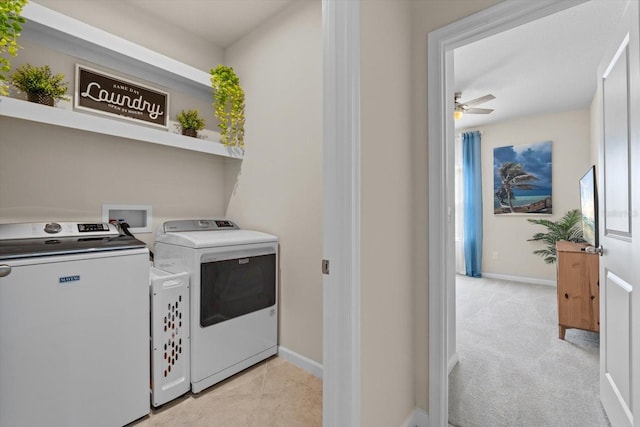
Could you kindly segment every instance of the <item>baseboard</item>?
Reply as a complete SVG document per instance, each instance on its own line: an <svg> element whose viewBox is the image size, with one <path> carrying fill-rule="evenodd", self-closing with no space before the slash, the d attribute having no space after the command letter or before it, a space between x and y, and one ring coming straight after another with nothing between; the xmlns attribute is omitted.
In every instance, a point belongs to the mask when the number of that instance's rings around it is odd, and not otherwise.
<svg viewBox="0 0 640 427"><path fill-rule="evenodd" d="M402 427L428 427L429 421L428 413L422 409L416 407L413 411L401 426Z"/></svg>
<svg viewBox="0 0 640 427"><path fill-rule="evenodd" d="M482 272L482 277L493 279L506 280L510 281L549 286L556 287L558 283L554 280L551 280L534 278L519 276L506 275Z"/></svg>
<svg viewBox="0 0 640 427"><path fill-rule="evenodd" d="M323 378L323 366L314 360L310 359L282 346L278 346L278 355L284 359L301 368L315 376L321 379Z"/></svg>

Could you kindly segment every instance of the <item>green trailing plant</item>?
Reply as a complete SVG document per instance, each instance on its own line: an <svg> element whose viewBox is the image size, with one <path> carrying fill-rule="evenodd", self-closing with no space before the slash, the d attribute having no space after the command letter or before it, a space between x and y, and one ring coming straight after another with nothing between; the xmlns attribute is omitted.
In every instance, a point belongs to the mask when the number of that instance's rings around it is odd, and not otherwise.
<svg viewBox="0 0 640 427"><path fill-rule="evenodd" d="M53 100L70 100L66 95L68 87L68 83L63 81L65 76L61 73L53 74L49 66L45 65L41 67L35 67L28 63L17 69L10 77L11 84L19 90L28 94L53 98Z"/></svg>
<svg viewBox="0 0 640 427"><path fill-rule="evenodd" d="M182 130L191 130L196 132L201 130L205 128L205 120L199 116L199 112L196 108L196 110L183 110L177 115L178 125Z"/></svg>
<svg viewBox="0 0 640 427"><path fill-rule="evenodd" d="M534 234L528 241L540 241L546 244L546 248L533 251L534 254L543 258L546 263L550 264L554 264L557 258L556 251L556 242L563 240L574 242L578 242L583 241L583 236L581 222L581 214L579 210L575 209L567 212L557 221L553 221L545 219L527 219L529 222L546 227L547 231Z"/></svg>
<svg viewBox="0 0 640 427"><path fill-rule="evenodd" d="M244 114L245 104L245 97L244 92L239 83L239 79L232 68L221 65L214 69L211 69L211 81L213 92L214 102L213 104L215 117L219 120L219 127L221 135L221 142L227 146L235 146L244 147L244 128L245 118Z"/></svg>
<svg viewBox="0 0 640 427"><path fill-rule="evenodd" d="M16 56L20 47L17 42L22 30L22 26L26 21L21 15L23 6L27 3L27 0L0 0L0 95L8 95L7 74L11 68L10 58L5 55Z"/></svg>

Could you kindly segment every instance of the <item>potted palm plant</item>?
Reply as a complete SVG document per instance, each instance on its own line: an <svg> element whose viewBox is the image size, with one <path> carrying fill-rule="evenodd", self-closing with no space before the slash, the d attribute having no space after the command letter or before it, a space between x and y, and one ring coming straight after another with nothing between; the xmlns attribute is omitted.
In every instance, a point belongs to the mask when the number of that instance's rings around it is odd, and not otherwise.
<svg viewBox="0 0 640 427"><path fill-rule="evenodd" d="M529 241L540 241L546 244L546 248L533 251L534 254L542 257L547 264L554 264L557 258L556 251L556 242L562 240L574 242L579 242L583 241L583 235L581 223L581 214L578 208L567 212L557 221L553 221L545 219L527 219L530 223L541 225L547 228L547 232L537 232Z"/></svg>
<svg viewBox="0 0 640 427"><path fill-rule="evenodd" d="M53 74L49 66L35 67L28 63L16 70L10 77L11 84L21 91L26 93L28 101L53 106L56 100L70 100L66 95L68 87L68 83L63 81L65 76L61 73Z"/></svg>
<svg viewBox="0 0 640 427"><path fill-rule="evenodd" d="M205 123L204 119L199 116L199 112L196 108L196 110L182 110L177 116L178 124L175 124L182 130L182 134L188 136L193 137L197 137L197 132L205 128Z"/></svg>

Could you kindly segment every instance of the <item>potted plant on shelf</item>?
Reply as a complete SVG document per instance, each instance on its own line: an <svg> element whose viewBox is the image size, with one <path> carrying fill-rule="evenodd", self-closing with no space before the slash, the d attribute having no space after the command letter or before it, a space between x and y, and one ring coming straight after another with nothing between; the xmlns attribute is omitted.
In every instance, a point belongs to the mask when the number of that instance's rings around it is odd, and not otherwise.
<svg viewBox="0 0 640 427"><path fill-rule="evenodd" d="M239 83L239 79L232 68L220 65L218 67L210 70L214 101L213 105L215 117L219 120L219 127L221 135L221 142L226 146L235 146L244 147L244 124L245 120L244 113L244 92Z"/></svg>
<svg viewBox="0 0 640 427"><path fill-rule="evenodd" d="M35 67L27 63L16 70L10 77L10 82L19 90L26 93L28 101L53 106L56 100L70 100L66 95L68 86L68 83L63 81L65 76L60 73L54 75L48 65L40 67Z"/></svg>
<svg viewBox="0 0 640 427"><path fill-rule="evenodd" d="M183 110L177 115L177 119L179 123L175 125L180 127L183 135L193 137L197 137L197 132L205 128L205 120L199 116L199 112L196 108L196 110Z"/></svg>
<svg viewBox="0 0 640 427"><path fill-rule="evenodd" d="M581 224L581 214L578 209L574 209L567 212L557 221L553 221L545 219L527 219L529 222L547 227L547 233L540 232L535 234L529 241L543 241L547 248L533 251L534 254L542 257L547 264L554 264L557 258L556 249L556 242L562 240L574 242L579 242L583 241L583 236Z"/></svg>
<svg viewBox="0 0 640 427"><path fill-rule="evenodd" d="M6 52L11 56L17 56L17 52L20 47L16 42L19 37L22 30L22 26L26 21L21 15L23 6L27 3L27 0L4 0L0 2L0 95L8 95L8 86L4 83L7 79L6 74L11 68L10 59L2 55Z"/></svg>

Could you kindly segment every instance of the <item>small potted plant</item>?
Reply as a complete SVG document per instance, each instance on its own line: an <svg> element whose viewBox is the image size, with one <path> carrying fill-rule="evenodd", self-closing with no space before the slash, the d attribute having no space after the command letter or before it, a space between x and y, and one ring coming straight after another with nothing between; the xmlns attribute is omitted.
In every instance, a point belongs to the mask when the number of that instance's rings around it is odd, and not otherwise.
<svg viewBox="0 0 640 427"><path fill-rule="evenodd" d="M183 135L193 137L197 137L197 132L205 128L205 120L199 116L199 112L196 108L196 110L189 110L187 111L183 110L177 115L177 119L179 123L175 125L180 127Z"/></svg>
<svg viewBox="0 0 640 427"><path fill-rule="evenodd" d="M28 101L53 106L56 100L70 100L66 95L68 86L68 82L64 82L64 75L60 73L54 75L48 65L40 67L35 67L27 63L16 70L10 77L11 84L21 91L26 93Z"/></svg>

